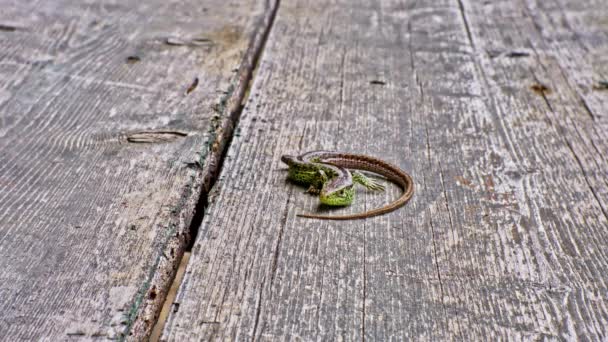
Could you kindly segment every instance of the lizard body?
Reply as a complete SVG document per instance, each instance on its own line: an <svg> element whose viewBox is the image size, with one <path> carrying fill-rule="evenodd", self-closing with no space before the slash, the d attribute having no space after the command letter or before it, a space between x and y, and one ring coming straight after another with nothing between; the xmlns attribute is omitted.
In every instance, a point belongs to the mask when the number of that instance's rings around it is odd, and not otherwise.
<svg viewBox="0 0 608 342"><path fill-rule="evenodd" d="M335 206L350 205L354 199L354 186L352 174L344 168L336 165L317 162L305 157L306 154L297 157L285 155L281 157L282 161L289 165L288 178L297 183L310 186L308 192L319 193L321 202L326 205Z"/></svg>
<svg viewBox="0 0 608 342"><path fill-rule="evenodd" d="M341 206L350 205L354 199L354 181L372 190L382 190L383 187L355 170L352 175L348 169L362 170L376 173L399 185L403 190L403 194L396 200L385 206L362 213L334 216L311 214L298 214L299 217L334 220L343 220L360 219L380 215L394 210L406 204L412 196L414 191L413 180L406 172L395 166L379 159L364 155L327 151L316 151L306 153L298 157L288 156L283 156L282 161L289 165L289 178L301 184L309 184L314 187L321 187L320 196L321 203L328 205Z"/></svg>

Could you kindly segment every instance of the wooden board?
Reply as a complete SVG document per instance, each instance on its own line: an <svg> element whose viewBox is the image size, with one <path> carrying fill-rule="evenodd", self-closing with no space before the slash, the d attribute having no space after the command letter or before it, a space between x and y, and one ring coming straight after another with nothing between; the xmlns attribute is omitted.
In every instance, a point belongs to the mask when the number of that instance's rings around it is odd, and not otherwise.
<svg viewBox="0 0 608 342"><path fill-rule="evenodd" d="M189 238L189 227L200 197L218 167L226 129L231 126L250 78L272 10L272 2L246 1L92 1L57 0L53 1L2 1L0 15L0 144L0 336L4 340L141 339L149 334Z"/></svg>
<svg viewBox="0 0 608 342"><path fill-rule="evenodd" d="M162 337L168 341L221 339L385 340L394 339L436 340L555 339L588 338L601 341L608 336L608 219L604 210L607 199L606 128L598 118L607 109L605 93L593 93L593 119L581 98L582 88L572 84L577 71L560 73L557 65L567 71L563 49L555 49L551 26L545 26L542 35L535 31L535 18L571 12L575 1L505 1L311 1L283 0L280 5L257 75L218 183L214 190L183 282ZM329 222L296 218L295 213L316 210L317 200L285 181L286 173L278 158L285 153L295 154L320 148L367 153L394 163L411 173L417 185L413 200L400 211L363 221ZM399 192L393 188L381 195L359 191L356 205L335 213L362 211L395 198ZM581 26L569 25L572 45L586 32L606 32L606 22L598 19ZM595 57L608 46L606 35L597 34L586 47ZM521 48L530 55L517 56Z"/></svg>

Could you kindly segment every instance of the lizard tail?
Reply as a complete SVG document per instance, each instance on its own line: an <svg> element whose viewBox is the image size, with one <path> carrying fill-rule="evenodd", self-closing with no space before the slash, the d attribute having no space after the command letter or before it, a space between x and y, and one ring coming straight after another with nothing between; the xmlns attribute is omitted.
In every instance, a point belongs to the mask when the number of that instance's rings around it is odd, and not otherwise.
<svg viewBox="0 0 608 342"><path fill-rule="evenodd" d="M298 214L295 216L306 218L318 219L327 220L349 220L362 219L375 216L381 215L387 213L396 209L406 204L412 197L414 190L413 183L410 183L410 186L408 186L402 196L389 205L388 206L372 210L362 213L343 215L332 216L328 215L321 215L309 213L304 213Z"/></svg>

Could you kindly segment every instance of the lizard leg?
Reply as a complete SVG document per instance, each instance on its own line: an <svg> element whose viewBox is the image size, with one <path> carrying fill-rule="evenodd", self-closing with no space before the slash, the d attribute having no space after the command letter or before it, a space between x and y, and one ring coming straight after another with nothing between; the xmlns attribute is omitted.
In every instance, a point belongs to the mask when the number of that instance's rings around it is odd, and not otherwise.
<svg viewBox="0 0 608 342"><path fill-rule="evenodd" d="M325 171L321 169L319 169L318 172L319 175L322 183L324 183L328 181L329 179L329 177Z"/></svg>
<svg viewBox="0 0 608 342"><path fill-rule="evenodd" d="M385 187L381 184L370 178L366 176L362 173L357 171L352 171L353 181L360 184L369 190L380 191L384 191Z"/></svg>
<svg viewBox="0 0 608 342"><path fill-rule="evenodd" d="M312 195L319 195L321 190L313 185L309 185L311 186L306 190L306 193L308 193Z"/></svg>
<svg viewBox="0 0 608 342"><path fill-rule="evenodd" d="M316 180L312 182L306 192L307 193L315 195L319 195L323 186L323 184L327 182L329 179L328 175L323 170L319 169L316 173L317 175Z"/></svg>

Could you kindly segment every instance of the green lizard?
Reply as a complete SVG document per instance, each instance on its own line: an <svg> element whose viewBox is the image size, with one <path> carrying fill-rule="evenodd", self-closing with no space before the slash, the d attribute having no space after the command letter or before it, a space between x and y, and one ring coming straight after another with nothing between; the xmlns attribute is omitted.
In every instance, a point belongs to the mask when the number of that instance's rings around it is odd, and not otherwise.
<svg viewBox="0 0 608 342"><path fill-rule="evenodd" d="M357 171L351 173L348 169L362 170L377 173L398 184L404 191L401 197L393 202L383 207L362 213L338 216L331 216L312 214L298 214L299 217L336 220L360 219L383 214L394 210L404 205L413 196L413 180L409 175L397 167L378 159L364 155L327 151L313 151L298 156L282 155L281 160L289 166L288 178L297 183L310 186L309 192L319 193L321 204L333 206L344 206L349 205L353 202L355 193L354 184L358 183L371 190L384 190L384 187Z"/></svg>

